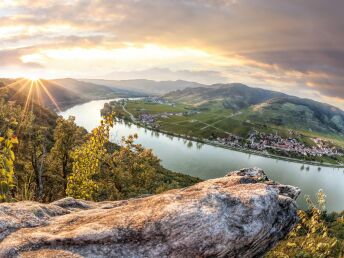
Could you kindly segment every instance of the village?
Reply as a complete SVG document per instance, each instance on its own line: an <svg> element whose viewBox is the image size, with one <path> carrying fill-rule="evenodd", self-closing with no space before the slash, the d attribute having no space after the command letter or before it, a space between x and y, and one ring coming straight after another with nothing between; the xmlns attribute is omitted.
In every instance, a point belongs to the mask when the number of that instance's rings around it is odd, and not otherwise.
<svg viewBox="0 0 344 258"><path fill-rule="evenodd" d="M322 157L325 156L344 156L344 151L331 145L330 143L319 138L313 138L314 144L313 146L308 146L300 141L296 138L283 138L275 134L266 134L255 131L249 133L248 138L245 138L230 134L226 137L216 137L216 139L211 139L214 143L223 145L228 147L249 149L268 153L269 151L273 150L277 152L281 152L302 156ZM165 113L153 114L144 113L139 115L139 121L144 124L149 125L153 128L157 127L155 121L159 118L164 119L173 116L185 116L187 112L179 112L175 113L171 112L163 112Z"/></svg>
<svg viewBox="0 0 344 258"><path fill-rule="evenodd" d="M344 156L343 150L337 148L331 145L330 143L319 138L313 138L314 146L308 146L300 141L296 138L283 138L278 135L274 134L267 134L261 133L257 131L251 131L246 139L235 135L230 135L224 138L218 137L215 141L219 144L221 144L232 147L243 148L265 152L273 150L280 152L305 156L321 157L324 156Z"/></svg>
<svg viewBox="0 0 344 258"><path fill-rule="evenodd" d="M209 142L226 147L258 151L267 154L276 154L291 157L335 157L344 156L344 151L331 143L320 138L312 138L306 143L301 141L301 135L291 133L292 137L284 138L276 134L269 134L260 132L256 130L251 130L246 137L241 137L231 133L226 132L226 136L222 136L214 135L208 139L196 139ZM167 112L151 113L145 112L140 114L136 117L136 121L151 128L160 129L157 121L161 119L166 119L175 116L188 116L200 113L198 110L190 110L182 112ZM145 103L176 105L158 97L147 97L143 99ZM124 106L124 102L120 105ZM185 135L179 135L182 137Z"/></svg>

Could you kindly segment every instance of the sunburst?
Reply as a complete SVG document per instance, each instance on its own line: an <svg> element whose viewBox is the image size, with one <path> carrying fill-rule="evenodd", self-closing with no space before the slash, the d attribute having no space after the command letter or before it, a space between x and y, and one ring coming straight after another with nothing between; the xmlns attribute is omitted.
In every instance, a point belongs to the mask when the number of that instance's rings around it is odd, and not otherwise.
<svg viewBox="0 0 344 258"><path fill-rule="evenodd" d="M16 100L16 97L21 94L27 96L23 104L23 116L25 116L29 110L30 104L32 109L35 104L42 106L44 105L44 98L47 97L52 104L56 109L56 110L61 111L60 107L59 107L58 103L46 85L44 85L44 82L45 81L34 75L26 77L28 78L19 79L12 83L5 86L5 88L12 89L16 92L10 97L10 100Z"/></svg>
<svg viewBox="0 0 344 258"><path fill-rule="evenodd" d="M26 79L33 81L38 81L40 79L39 76L33 74L31 75L26 77Z"/></svg>

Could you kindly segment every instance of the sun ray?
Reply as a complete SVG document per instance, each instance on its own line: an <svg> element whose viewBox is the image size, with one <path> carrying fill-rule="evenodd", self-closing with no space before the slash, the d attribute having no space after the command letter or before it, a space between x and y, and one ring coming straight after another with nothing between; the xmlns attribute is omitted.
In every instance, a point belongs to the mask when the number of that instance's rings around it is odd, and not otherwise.
<svg viewBox="0 0 344 258"><path fill-rule="evenodd" d="M36 82L35 92L38 105L43 106L41 92L41 87L37 81Z"/></svg>
<svg viewBox="0 0 344 258"><path fill-rule="evenodd" d="M31 82L28 94L26 100L26 102L24 108L23 115L25 115L27 111L28 105L30 100L33 101L31 98L32 91L33 85L34 82L32 80Z"/></svg>
<svg viewBox="0 0 344 258"><path fill-rule="evenodd" d="M26 78L21 78L23 79L17 80L15 82L8 84L4 87L2 88L9 88L15 86L15 85L20 83L24 81L28 81L27 80Z"/></svg>
<svg viewBox="0 0 344 258"><path fill-rule="evenodd" d="M42 80L37 80L37 81L39 84L43 89L46 94L52 102L59 112L61 112L61 110L53 96L51 94L41 81Z"/></svg>
<svg viewBox="0 0 344 258"><path fill-rule="evenodd" d="M20 88L17 90L16 90L15 94L13 94L10 98L10 100L16 99L14 98L19 94L25 89L26 89L26 88L30 82L29 80L26 80L26 82L22 84Z"/></svg>

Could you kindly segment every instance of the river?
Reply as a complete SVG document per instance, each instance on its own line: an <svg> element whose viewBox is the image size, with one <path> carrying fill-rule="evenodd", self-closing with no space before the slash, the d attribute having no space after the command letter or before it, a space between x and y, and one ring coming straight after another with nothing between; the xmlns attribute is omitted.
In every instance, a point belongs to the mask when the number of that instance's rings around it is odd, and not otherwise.
<svg viewBox="0 0 344 258"><path fill-rule="evenodd" d="M141 128L133 124L129 125L119 122L111 132L111 141L118 143L122 136L137 133L139 137L137 141L145 147L153 149L154 152L161 160L162 165L170 170L206 179L220 177L224 175L229 171L247 167L259 167L263 169L270 179L286 184L297 186L301 188L302 193L298 200L299 208L304 208L307 206L303 195L309 195L314 199L315 195L319 189L323 189L327 197L326 207L328 211L340 211L344 210L344 168L321 167L317 166L307 165L302 169L302 163L294 162L259 156L190 141ZM78 105L60 113L63 117L75 116L77 125L85 127L89 131L98 125L101 118L100 111L104 104L111 100L96 100L84 104Z"/></svg>

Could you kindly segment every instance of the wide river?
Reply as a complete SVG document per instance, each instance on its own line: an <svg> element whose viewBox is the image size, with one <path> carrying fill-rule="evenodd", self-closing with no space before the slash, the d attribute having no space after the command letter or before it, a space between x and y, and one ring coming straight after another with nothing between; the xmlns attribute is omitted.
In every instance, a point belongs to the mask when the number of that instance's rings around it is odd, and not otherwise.
<svg viewBox="0 0 344 258"><path fill-rule="evenodd" d="M329 211L340 211L344 210L344 168L319 167L306 164L302 170L302 163L292 162L249 154L213 146L185 140L177 137L173 137L142 128L140 128L135 125L127 125L123 123L117 123L111 133L111 141L119 143L122 136L137 133L139 137L137 141L145 147L153 149L154 153L160 158L163 166L173 171L179 172L205 179L220 177L230 171L246 167L259 167L263 169L270 179L286 184L297 186L301 188L302 193L298 200L299 208L304 208L307 206L303 195L309 195L314 199L315 195L319 189L323 189L327 197L327 202L326 206ZM75 106L59 114L64 117L75 116L77 125L85 127L89 131L97 126L101 118L100 111L104 104L111 100L98 100Z"/></svg>

